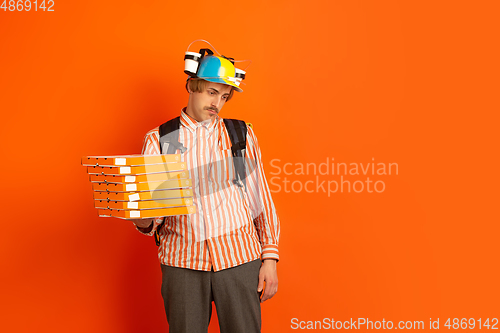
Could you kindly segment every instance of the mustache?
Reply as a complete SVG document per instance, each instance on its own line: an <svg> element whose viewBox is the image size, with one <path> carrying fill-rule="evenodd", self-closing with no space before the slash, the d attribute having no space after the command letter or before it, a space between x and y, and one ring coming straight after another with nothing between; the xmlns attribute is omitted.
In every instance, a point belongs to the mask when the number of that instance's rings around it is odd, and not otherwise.
<svg viewBox="0 0 500 333"><path fill-rule="evenodd" d="M205 110L211 110L217 113L219 112L219 109L215 107L204 107Z"/></svg>

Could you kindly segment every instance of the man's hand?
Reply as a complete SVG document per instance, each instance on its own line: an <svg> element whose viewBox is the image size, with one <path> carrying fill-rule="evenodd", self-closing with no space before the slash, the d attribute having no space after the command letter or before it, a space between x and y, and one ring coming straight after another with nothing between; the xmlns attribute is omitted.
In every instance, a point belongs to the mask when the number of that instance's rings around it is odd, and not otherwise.
<svg viewBox="0 0 500 333"><path fill-rule="evenodd" d="M261 292L264 288L264 292L261 298L261 303L273 297L276 293L278 289L278 281L276 263L277 261L274 259L265 259L262 264L260 270L259 277L258 292ZM265 290L264 287L264 281L265 283Z"/></svg>
<svg viewBox="0 0 500 333"><path fill-rule="evenodd" d="M153 223L154 219L155 218L146 218L144 219L128 219L130 220L138 227L143 229L147 228Z"/></svg>

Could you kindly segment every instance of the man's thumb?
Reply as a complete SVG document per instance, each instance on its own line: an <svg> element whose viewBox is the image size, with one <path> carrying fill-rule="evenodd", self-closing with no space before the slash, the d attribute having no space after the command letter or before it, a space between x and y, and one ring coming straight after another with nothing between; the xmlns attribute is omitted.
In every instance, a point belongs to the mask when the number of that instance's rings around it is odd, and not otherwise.
<svg viewBox="0 0 500 333"><path fill-rule="evenodd" d="M261 292L263 290L264 284L263 280L259 280L258 288L258 292Z"/></svg>

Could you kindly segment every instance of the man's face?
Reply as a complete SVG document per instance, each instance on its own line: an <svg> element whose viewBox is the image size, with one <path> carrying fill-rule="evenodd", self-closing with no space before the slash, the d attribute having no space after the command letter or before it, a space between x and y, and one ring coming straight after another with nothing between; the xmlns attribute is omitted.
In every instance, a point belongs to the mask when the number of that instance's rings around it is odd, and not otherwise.
<svg viewBox="0 0 500 333"><path fill-rule="evenodd" d="M224 105L228 97L231 90L231 86L218 83L208 82L205 89L201 92L190 92L186 113L198 121L203 121L216 116L220 111Z"/></svg>

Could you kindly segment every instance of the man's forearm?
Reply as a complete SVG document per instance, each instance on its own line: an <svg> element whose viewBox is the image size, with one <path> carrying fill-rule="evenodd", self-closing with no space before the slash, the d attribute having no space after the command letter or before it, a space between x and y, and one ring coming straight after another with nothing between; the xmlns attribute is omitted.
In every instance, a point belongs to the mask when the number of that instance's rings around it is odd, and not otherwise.
<svg viewBox="0 0 500 333"><path fill-rule="evenodd" d="M261 260L264 262L269 261L267 262L272 262L277 263L278 261L277 259L273 258L269 258Z"/></svg>

